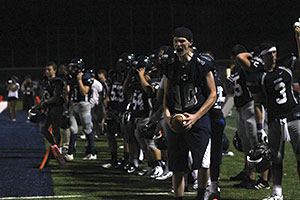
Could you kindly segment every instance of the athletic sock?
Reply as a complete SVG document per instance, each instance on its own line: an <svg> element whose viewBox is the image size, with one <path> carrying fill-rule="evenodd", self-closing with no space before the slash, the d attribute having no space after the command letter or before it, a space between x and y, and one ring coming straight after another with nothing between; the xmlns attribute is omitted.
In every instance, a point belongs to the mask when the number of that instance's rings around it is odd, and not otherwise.
<svg viewBox="0 0 300 200"><path fill-rule="evenodd" d="M210 191L212 192L216 192L218 187L218 182L217 181L213 181L211 182Z"/></svg>
<svg viewBox="0 0 300 200"><path fill-rule="evenodd" d="M202 199L204 195L205 191L205 187L204 189L200 188L198 188L197 191L197 199Z"/></svg>
<svg viewBox="0 0 300 200"><path fill-rule="evenodd" d="M273 188L273 192L278 195L281 196L282 196L282 186L280 185L274 185Z"/></svg>
<svg viewBox="0 0 300 200"><path fill-rule="evenodd" d="M139 163L139 160L137 159L133 159L132 162L135 167L138 167Z"/></svg>

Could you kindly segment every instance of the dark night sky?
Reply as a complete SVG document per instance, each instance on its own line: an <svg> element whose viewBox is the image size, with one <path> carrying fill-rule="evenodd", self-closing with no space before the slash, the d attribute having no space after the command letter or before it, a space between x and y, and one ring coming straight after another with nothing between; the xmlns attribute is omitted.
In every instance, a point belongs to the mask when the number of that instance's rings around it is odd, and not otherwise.
<svg viewBox="0 0 300 200"><path fill-rule="evenodd" d="M156 48L170 43L172 30L177 26L184 25L192 29L194 34L195 46L202 50L211 50L217 59L227 59L232 46L237 43L245 44L250 50L264 39L274 40L278 45L280 55L296 51L296 47L292 25L300 16L300 2L292 0L278 1L254 0L250 1L236 0L203 0L193 1L189 0L172 1L168 0L164 1L121 0L117 1L94 1L84 0L80 1L68 0L53 1L35 0L1 0L0 15L1 19L0 28L0 42L1 46L0 67L28 67L43 66L48 60L53 60L59 63L67 62L73 57L82 57L88 65L93 65L99 68L104 68L108 69L122 52L133 52L138 55L145 54Z"/></svg>

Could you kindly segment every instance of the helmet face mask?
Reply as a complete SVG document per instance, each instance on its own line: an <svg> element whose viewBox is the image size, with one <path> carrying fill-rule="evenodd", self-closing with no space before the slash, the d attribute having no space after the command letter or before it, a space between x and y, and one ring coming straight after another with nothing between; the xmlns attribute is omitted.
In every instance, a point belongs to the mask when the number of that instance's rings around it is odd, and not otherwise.
<svg viewBox="0 0 300 200"><path fill-rule="evenodd" d="M44 118L45 116L44 112L43 112L39 109L35 109L33 108L29 110L28 113L28 119L33 123L37 123L41 122Z"/></svg>
<svg viewBox="0 0 300 200"><path fill-rule="evenodd" d="M259 173L263 172L268 169L269 169L271 165L271 161L272 157L271 151L267 146L266 144L262 143L261 143L250 149L250 150L247 155L247 162L249 167L253 169L257 172Z"/></svg>
<svg viewBox="0 0 300 200"><path fill-rule="evenodd" d="M68 65L70 74L72 77L76 77L78 73L85 71L85 65L82 59L80 59L76 58L72 59Z"/></svg>

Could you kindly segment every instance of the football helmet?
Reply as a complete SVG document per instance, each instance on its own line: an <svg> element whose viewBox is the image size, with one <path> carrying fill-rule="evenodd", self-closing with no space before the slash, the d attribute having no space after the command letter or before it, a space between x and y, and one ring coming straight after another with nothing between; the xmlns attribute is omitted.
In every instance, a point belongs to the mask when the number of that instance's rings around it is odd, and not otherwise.
<svg viewBox="0 0 300 200"><path fill-rule="evenodd" d="M271 160L272 156L271 151L267 146L265 143L259 143L259 144L250 149L250 150L247 155L247 162L250 167L250 168L255 169L256 172L260 173L270 168L271 164Z"/></svg>
<svg viewBox="0 0 300 200"><path fill-rule="evenodd" d="M83 72L85 69L85 64L83 60L84 59L78 58L73 58L68 65L70 74L68 75L72 76L69 78L73 78L76 77L78 73Z"/></svg>
<svg viewBox="0 0 300 200"><path fill-rule="evenodd" d="M237 150L241 152L243 152L242 143L240 138L237 133L237 131L236 131L234 136L233 139L233 144L236 150Z"/></svg>
<svg viewBox="0 0 300 200"><path fill-rule="evenodd" d="M228 138L225 133L223 133L222 138L222 151L227 151L229 149L230 143Z"/></svg>
<svg viewBox="0 0 300 200"><path fill-rule="evenodd" d="M85 68L85 64L82 58L74 58L70 61L69 66L70 67L76 67L81 71L83 71Z"/></svg>
<svg viewBox="0 0 300 200"><path fill-rule="evenodd" d="M31 122L36 123L38 123L42 121L45 116L44 112L40 109L32 108L30 110L29 108L28 114L28 118Z"/></svg>
<svg viewBox="0 0 300 200"><path fill-rule="evenodd" d="M128 52L121 54L118 59L118 63L117 63L119 68L128 67L132 66L132 65L135 60L135 55L132 53L126 53Z"/></svg>

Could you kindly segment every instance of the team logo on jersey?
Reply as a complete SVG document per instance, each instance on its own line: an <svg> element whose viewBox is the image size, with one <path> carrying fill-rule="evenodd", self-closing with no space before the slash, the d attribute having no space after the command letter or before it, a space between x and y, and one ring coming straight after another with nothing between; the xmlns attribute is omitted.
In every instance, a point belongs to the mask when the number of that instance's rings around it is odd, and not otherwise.
<svg viewBox="0 0 300 200"><path fill-rule="evenodd" d="M187 74L183 74L180 78L182 79L180 80L186 81L190 78L189 77Z"/></svg>

